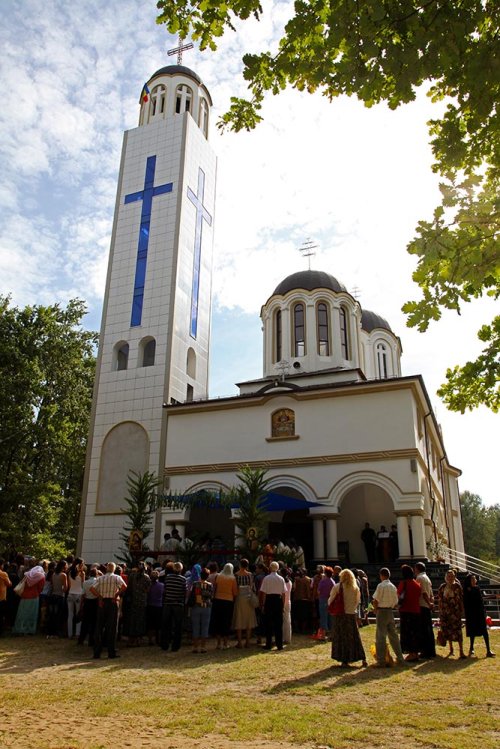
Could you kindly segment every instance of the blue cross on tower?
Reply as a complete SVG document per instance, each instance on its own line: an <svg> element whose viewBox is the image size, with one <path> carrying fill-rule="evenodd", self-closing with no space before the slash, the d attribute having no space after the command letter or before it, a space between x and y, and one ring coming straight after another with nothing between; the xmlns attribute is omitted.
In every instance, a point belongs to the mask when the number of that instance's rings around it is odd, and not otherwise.
<svg viewBox="0 0 500 749"><path fill-rule="evenodd" d="M153 197L166 193L172 192L173 183L168 183L154 187L154 181L156 161L156 156L149 156L147 160L144 187L142 191L126 195L124 202L126 204L142 200L142 206L135 276L131 320L131 327L137 326L141 324L145 282L152 204Z"/></svg>
<svg viewBox="0 0 500 749"><path fill-rule="evenodd" d="M198 310L201 254L203 219L211 226L212 222L212 217L203 205L205 180L205 174L201 168L199 168L197 193L196 196L189 186L187 192L188 198L196 208L196 217L194 249L193 274L191 304L190 335L196 339L197 334Z"/></svg>

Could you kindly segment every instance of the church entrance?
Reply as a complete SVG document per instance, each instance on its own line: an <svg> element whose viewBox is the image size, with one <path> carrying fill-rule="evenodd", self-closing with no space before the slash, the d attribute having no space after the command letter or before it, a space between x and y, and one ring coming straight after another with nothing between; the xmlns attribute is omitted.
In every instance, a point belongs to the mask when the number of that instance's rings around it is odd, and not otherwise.
<svg viewBox="0 0 500 749"><path fill-rule="evenodd" d="M367 522L377 534L384 525L388 534L391 530L391 526L397 524L392 500L386 491L380 487L373 484L366 483L356 486L348 491L341 500L340 509L340 515L337 521L337 527L339 554L345 564L363 564L368 562L367 552L361 536ZM377 555L377 561L391 562L391 551L388 545L386 551L388 558L383 560Z"/></svg>
<svg viewBox="0 0 500 749"><path fill-rule="evenodd" d="M196 541L208 540L212 543L216 541L215 548L234 549L234 523L231 517L231 510L226 508L218 508L199 506L191 509L186 533L189 538Z"/></svg>
<svg viewBox="0 0 500 749"><path fill-rule="evenodd" d="M312 559L314 555L313 543L312 522L307 508L284 511L284 513L270 513L270 521L268 527L269 538L280 540L286 545L290 545L293 543L302 547L306 562ZM281 514L281 520L272 517Z"/></svg>
<svg viewBox="0 0 500 749"><path fill-rule="evenodd" d="M314 557L313 532L312 520L309 514L309 507L312 506L304 497L300 491L294 488L285 486L274 487L268 496L269 507L268 514L268 537L277 541L281 541L286 545L294 544L303 547L306 564Z"/></svg>

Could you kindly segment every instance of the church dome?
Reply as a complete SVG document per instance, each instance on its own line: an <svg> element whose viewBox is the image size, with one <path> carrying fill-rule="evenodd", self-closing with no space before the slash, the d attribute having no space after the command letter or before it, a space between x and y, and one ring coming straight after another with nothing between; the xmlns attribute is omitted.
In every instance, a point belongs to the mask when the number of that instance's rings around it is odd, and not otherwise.
<svg viewBox="0 0 500 749"><path fill-rule="evenodd" d="M163 67L158 70L150 77L149 82L151 82L156 77L168 75L168 76L181 75L189 77L195 81L199 86L203 86L210 99L210 105L213 104L209 93L198 74L186 66L173 64Z"/></svg>
<svg viewBox="0 0 500 749"><path fill-rule="evenodd" d="M362 312L361 325L362 329L369 333L372 332L375 328L379 328L387 330L393 332L388 322L383 317L372 311L368 310L363 310Z"/></svg>
<svg viewBox="0 0 500 749"><path fill-rule="evenodd" d="M155 76L164 75L172 75L179 74L186 75L194 79L197 83L201 84L202 82L199 76L193 71L189 68L185 66L179 65L170 65L161 68L154 73L151 77L152 80Z"/></svg>
<svg viewBox="0 0 500 749"><path fill-rule="evenodd" d="M337 292L345 292L347 288L334 277L326 272L313 270L304 270L290 275L278 284L272 295L284 295L293 290L302 289L309 291L322 288L328 289Z"/></svg>

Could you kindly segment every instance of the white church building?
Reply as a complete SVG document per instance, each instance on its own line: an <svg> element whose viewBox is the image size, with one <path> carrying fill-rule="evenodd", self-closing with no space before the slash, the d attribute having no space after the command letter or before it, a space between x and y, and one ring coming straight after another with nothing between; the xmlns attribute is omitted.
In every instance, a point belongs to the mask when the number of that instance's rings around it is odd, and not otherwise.
<svg viewBox="0 0 500 749"><path fill-rule="evenodd" d="M421 376L401 376L401 342L383 317L365 309L331 273L307 269L284 278L260 309L263 329L263 377L238 384L239 396L212 399L208 397L212 256L216 182L216 158L208 142L212 97L196 73L179 64L157 70L141 95L139 125L124 136L102 322L82 506L78 550L87 560L116 558L120 549L127 472L150 470L163 477L165 489L178 495L226 489L237 484L236 473L245 465L266 468L271 490L269 535L283 540L292 537L303 546L309 559L367 561L360 535L366 521L375 529L397 525L400 558L427 558L429 541L436 540L460 552L464 552L457 479L461 472L451 465ZM157 511L151 545L158 550L164 533L176 526L182 534L217 533L232 547L238 511L195 509Z"/></svg>

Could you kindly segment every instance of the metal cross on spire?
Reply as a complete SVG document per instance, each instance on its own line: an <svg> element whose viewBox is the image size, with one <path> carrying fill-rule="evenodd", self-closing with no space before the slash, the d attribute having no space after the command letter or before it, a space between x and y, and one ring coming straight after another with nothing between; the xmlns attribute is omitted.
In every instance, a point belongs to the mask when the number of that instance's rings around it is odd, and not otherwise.
<svg viewBox="0 0 500 749"><path fill-rule="evenodd" d="M358 302L361 294L361 290L358 286L354 286L352 289L352 295Z"/></svg>
<svg viewBox="0 0 500 749"><path fill-rule="evenodd" d="M299 248L299 250L302 256L308 258L308 269L311 270L311 256L317 255L315 251L319 245L314 244L310 238Z"/></svg>
<svg viewBox="0 0 500 749"><path fill-rule="evenodd" d="M167 51L167 55L170 56L177 54L177 64L182 66L182 55L183 51L192 50L194 45L192 43L182 44L182 40L179 34L178 41L178 45L177 47Z"/></svg>

